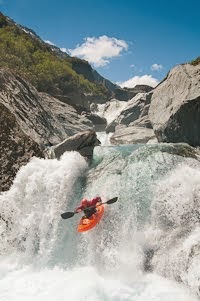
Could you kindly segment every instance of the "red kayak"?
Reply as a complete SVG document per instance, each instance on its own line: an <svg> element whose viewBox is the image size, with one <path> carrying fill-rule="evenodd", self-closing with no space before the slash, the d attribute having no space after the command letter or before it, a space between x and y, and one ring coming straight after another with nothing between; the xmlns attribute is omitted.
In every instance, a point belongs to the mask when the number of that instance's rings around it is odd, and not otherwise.
<svg viewBox="0 0 200 301"><path fill-rule="evenodd" d="M80 220L77 230L79 232L83 232L87 231L91 229L97 225L101 219L104 213L104 205L98 205L96 206L97 212L93 214L90 218L85 218Z"/></svg>

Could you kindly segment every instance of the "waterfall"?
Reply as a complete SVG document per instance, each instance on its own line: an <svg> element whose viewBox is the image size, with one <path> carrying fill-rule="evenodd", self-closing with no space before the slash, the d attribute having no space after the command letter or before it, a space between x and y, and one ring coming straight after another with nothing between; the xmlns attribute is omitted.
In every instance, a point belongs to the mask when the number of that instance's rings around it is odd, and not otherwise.
<svg viewBox="0 0 200 301"><path fill-rule="evenodd" d="M169 149L169 145L140 145L95 147L93 163L89 166L77 152L66 152L59 160L34 158L25 166L20 169L10 190L0 195L1 214L0 229L1 242L0 249L0 301L21 300L57 300L61 299L94 301L165 300L187 301L198 300L197 296L200 276L198 268L200 260L198 249L200 238L199 232L200 162L194 158L181 157ZM82 197L91 198L97 195L101 196L103 201L118 195L118 202L105 206L105 213L99 224L88 232L80 233L76 230L81 214L77 214L66 220L61 219L60 214L67 211L73 211Z"/></svg>

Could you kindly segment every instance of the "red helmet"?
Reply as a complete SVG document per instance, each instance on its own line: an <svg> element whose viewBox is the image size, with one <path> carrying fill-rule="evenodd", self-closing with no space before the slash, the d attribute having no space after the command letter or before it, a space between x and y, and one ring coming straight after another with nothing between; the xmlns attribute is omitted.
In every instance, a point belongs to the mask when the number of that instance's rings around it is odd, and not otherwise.
<svg viewBox="0 0 200 301"><path fill-rule="evenodd" d="M87 199L83 199L81 202L82 206L85 206L83 207L87 206L88 202Z"/></svg>

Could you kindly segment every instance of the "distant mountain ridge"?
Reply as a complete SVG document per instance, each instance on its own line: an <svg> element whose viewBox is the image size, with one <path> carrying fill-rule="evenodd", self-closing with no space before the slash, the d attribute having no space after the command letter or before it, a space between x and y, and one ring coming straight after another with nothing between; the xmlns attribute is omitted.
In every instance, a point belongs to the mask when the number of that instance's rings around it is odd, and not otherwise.
<svg viewBox="0 0 200 301"><path fill-rule="evenodd" d="M119 86L106 79L102 76L94 69L91 66L86 60L80 59L76 57L71 57L68 53L63 51L58 47L52 44L50 44L42 40L33 30L19 24L18 24L13 20L9 18L10 21L23 30L27 33L31 34L32 35L42 43L48 44L51 49L59 58L64 59L69 58L67 59L71 60L72 65L72 69L78 73L78 74L82 74L85 78L92 82L94 82L97 84L102 84L109 90L113 91L117 88L119 88Z"/></svg>
<svg viewBox="0 0 200 301"><path fill-rule="evenodd" d="M67 53L63 52L57 47L44 42L33 30L18 24L8 17L0 13L0 59L0 67L8 67L31 82L40 92L47 92L54 96L68 96L72 98L71 104L73 101L73 97L76 98L76 92L78 89L79 94L88 94L93 96L93 99L96 96L106 100L111 96L113 90L119 87L108 80L104 78L96 71L92 68L88 62L77 58L70 57Z"/></svg>
<svg viewBox="0 0 200 301"><path fill-rule="evenodd" d="M71 57L68 53L63 51L58 47L52 44L50 44L44 41L31 29L25 26L16 23L15 21L8 17L6 17L10 22L15 24L15 25L23 30L27 33L31 34L31 35L42 43L44 43L48 45L51 49L59 58L64 59L68 58L72 62L72 66L73 70L77 72L78 74L82 74L85 78L92 82L94 82L97 84L102 84L109 90L113 91L117 88L119 88L119 86L106 79L102 76L94 69L91 66L86 60L80 59L76 57Z"/></svg>
<svg viewBox="0 0 200 301"><path fill-rule="evenodd" d="M98 84L99 83L103 84L108 90L113 91L119 87L118 85L114 84L100 75L97 71L92 68L90 64L86 61L78 58L76 57L71 57L72 67L78 74L81 74L90 81L94 82Z"/></svg>

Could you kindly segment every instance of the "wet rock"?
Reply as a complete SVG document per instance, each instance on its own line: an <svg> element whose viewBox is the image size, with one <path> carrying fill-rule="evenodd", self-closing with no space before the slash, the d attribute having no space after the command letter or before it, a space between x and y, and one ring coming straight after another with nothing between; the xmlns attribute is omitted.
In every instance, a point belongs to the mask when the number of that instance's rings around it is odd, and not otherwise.
<svg viewBox="0 0 200 301"><path fill-rule="evenodd" d="M67 151L78 151L82 156L86 158L90 161L92 159L94 147L100 144L100 142L97 138L96 133L93 131L88 131L80 133L79 133L69 138L68 138L61 143L53 147L53 149L55 157L59 159L62 154Z"/></svg>
<svg viewBox="0 0 200 301"><path fill-rule="evenodd" d="M179 65L172 69L165 80L155 88L153 94L149 112L149 117L153 127L156 136L159 142L173 142L171 143L185 142L193 146L200 146L200 69L200 65L193 66L189 64L184 65Z"/></svg>
<svg viewBox="0 0 200 301"><path fill-rule="evenodd" d="M116 145L123 144L129 144L146 143L150 140L154 139L155 137L155 135L152 129L150 129L142 127L128 126L129 127L123 126L119 126L115 129L115 133L111 136L110 140L112 144Z"/></svg>

